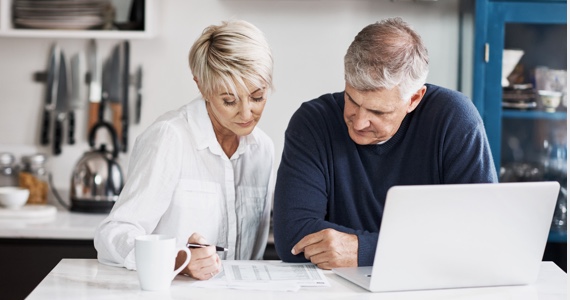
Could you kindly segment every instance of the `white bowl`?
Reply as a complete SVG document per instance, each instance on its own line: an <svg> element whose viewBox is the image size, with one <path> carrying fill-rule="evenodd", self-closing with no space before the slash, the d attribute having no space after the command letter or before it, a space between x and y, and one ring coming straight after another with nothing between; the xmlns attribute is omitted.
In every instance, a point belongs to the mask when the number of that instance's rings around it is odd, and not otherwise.
<svg viewBox="0 0 570 300"><path fill-rule="evenodd" d="M29 190L25 188L17 187L0 187L0 205L4 207L12 209L19 208L25 205L28 199L29 195Z"/></svg>

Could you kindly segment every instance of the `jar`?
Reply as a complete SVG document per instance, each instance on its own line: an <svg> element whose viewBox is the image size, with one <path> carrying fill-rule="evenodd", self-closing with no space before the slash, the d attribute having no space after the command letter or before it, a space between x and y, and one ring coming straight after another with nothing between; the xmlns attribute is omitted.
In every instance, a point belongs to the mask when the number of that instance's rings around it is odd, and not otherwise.
<svg viewBox="0 0 570 300"><path fill-rule="evenodd" d="M15 163L15 156L10 153L4 152L0 154L0 187L9 186L18 186L19 179L18 178L18 172L17 167Z"/></svg>
<svg viewBox="0 0 570 300"><path fill-rule="evenodd" d="M27 204L47 204L48 196L48 173L45 164L47 157L45 154L35 154L27 156L22 156L22 162L23 166L21 171L19 174L19 186L29 189L30 193Z"/></svg>

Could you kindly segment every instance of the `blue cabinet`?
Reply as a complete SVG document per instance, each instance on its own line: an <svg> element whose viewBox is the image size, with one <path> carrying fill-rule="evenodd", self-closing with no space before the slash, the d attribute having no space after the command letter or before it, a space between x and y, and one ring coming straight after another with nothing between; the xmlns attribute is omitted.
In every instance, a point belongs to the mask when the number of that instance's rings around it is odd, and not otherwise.
<svg viewBox="0 0 570 300"><path fill-rule="evenodd" d="M553 0L475 0L475 29L473 79L473 100L484 121L494 159L501 181L521 181L558 180L563 187L559 199L560 205L566 206L567 114L565 93L561 104L554 109L549 109L543 105L538 94L538 68L566 73L567 65L567 1ZM505 87L502 74L505 49L514 50L522 50L524 53ZM554 225L549 238L550 243L566 244L567 238L566 228L560 229ZM521 99L516 106L506 100L514 95ZM564 90L567 81L564 76ZM557 212L563 213L565 218L566 210Z"/></svg>

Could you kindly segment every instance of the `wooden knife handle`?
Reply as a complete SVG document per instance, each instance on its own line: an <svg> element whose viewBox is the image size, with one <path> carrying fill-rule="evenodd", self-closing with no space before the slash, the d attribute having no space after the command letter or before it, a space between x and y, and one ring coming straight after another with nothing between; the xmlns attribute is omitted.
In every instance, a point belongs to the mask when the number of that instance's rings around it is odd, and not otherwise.
<svg viewBox="0 0 570 300"><path fill-rule="evenodd" d="M88 126L87 128L88 130L87 137L91 131L93 127L99 120L99 109L100 103L98 102L90 102L89 107Z"/></svg>
<svg viewBox="0 0 570 300"><path fill-rule="evenodd" d="M112 123L117 135L119 141L122 141L122 119L121 121L122 115L122 106L120 103L116 102L111 102L110 105L112 113Z"/></svg>

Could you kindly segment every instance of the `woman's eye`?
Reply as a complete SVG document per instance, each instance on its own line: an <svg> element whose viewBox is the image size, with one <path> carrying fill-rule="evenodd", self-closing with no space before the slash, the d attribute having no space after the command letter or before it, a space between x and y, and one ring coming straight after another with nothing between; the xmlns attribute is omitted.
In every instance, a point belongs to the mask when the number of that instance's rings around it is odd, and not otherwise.
<svg viewBox="0 0 570 300"><path fill-rule="evenodd" d="M256 102L260 102L264 100L264 97L263 96L257 97L253 97L252 95L251 99Z"/></svg>
<svg viewBox="0 0 570 300"><path fill-rule="evenodd" d="M225 106L232 106L236 104L236 101L228 101L224 100L223 103Z"/></svg>

